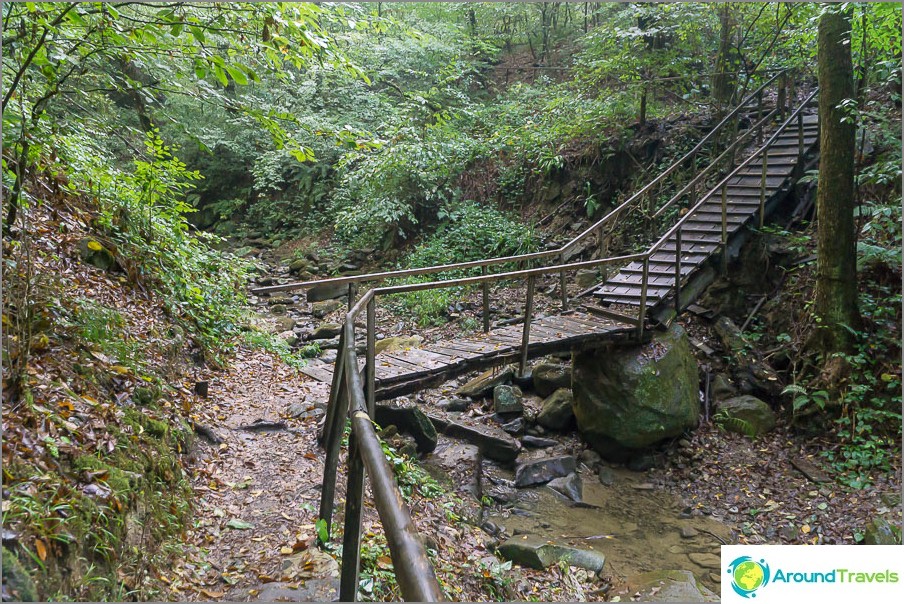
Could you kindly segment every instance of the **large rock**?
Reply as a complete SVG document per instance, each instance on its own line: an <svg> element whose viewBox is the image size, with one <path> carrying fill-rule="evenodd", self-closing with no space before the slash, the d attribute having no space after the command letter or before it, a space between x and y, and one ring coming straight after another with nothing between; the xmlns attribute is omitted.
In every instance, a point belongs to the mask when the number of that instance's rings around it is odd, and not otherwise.
<svg viewBox="0 0 904 604"><path fill-rule="evenodd" d="M677 323L666 332L656 334L648 344L612 349L600 349L575 355L573 380L574 408L578 428L591 446L605 456L614 457L624 454L624 449L638 449L650 446L664 439L678 436L687 429L696 426L699 414L698 379L697 367L686 333Z"/></svg>
<svg viewBox="0 0 904 604"><path fill-rule="evenodd" d="M522 413L524 409L523 400L523 395L519 387L506 385L498 385L493 390L494 408L497 414L509 414Z"/></svg>
<svg viewBox="0 0 904 604"><path fill-rule="evenodd" d="M542 426L554 430L561 430L565 428L572 422L574 417L573 404L573 396L571 390L566 388L560 388L554 392L544 400L539 414L537 415L536 422Z"/></svg>
<svg viewBox="0 0 904 604"><path fill-rule="evenodd" d="M317 318L323 318L327 315L341 308L345 305L340 301L336 299L330 299L313 303L312 308L312 315Z"/></svg>
<svg viewBox="0 0 904 604"><path fill-rule="evenodd" d="M289 331L293 329L296 323L294 318L285 316L274 317L273 324L272 333L277 334L287 331Z"/></svg>
<svg viewBox="0 0 904 604"><path fill-rule="evenodd" d="M647 602L718 602L720 598L705 586L697 581L692 572L684 570L664 570L648 572L628 578L627 583L630 593L639 594L639 600Z"/></svg>
<svg viewBox="0 0 904 604"><path fill-rule="evenodd" d="M417 335L407 337L403 336L385 338L376 342L375 347L375 354L380 354L384 352L394 352L412 348L418 348L423 341L422 337Z"/></svg>
<svg viewBox="0 0 904 604"><path fill-rule="evenodd" d="M316 340L322 340L334 338L339 335L342 329L342 325L335 323L322 323L314 330L309 339Z"/></svg>
<svg viewBox="0 0 904 604"><path fill-rule="evenodd" d="M306 296L308 302L314 302L331 299L337 299L348 295L348 284L324 284L312 287L308 290Z"/></svg>
<svg viewBox="0 0 904 604"><path fill-rule="evenodd" d="M599 271L595 269L579 269L575 275L575 282L579 289L583 290L588 288L595 284L599 281Z"/></svg>
<svg viewBox="0 0 904 604"><path fill-rule="evenodd" d="M498 547L499 554L505 558L523 566L541 570L562 561L571 566L588 569L595 573L599 573L603 569L605 562L605 555L593 549L584 549L552 543L536 537L524 536L518 536L510 539Z"/></svg>
<svg viewBox="0 0 904 604"><path fill-rule="evenodd" d="M562 364L546 362L541 362L532 368L534 388L537 393L543 397L547 397L554 393L558 388L570 388L572 380L572 372L570 366Z"/></svg>
<svg viewBox="0 0 904 604"><path fill-rule="evenodd" d="M436 428L428 416L417 407L393 407L381 405L377 405L375 411L375 421L382 426L395 425L399 430L407 433L414 438L419 453L432 452L436 447L438 438Z"/></svg>
<svg viewBox="0 0 904 604"><path fill-rule="evenodd" d="M507 366L501 370L497 369L492 369L474 378L459 388L456 392L457 395L473 398L482 397L486 396L493 392L494 388L499 385L510 383L515 373L514 366Z"/></svg>
<svg viewBox="0 0 904 604"><path fill-rule="evenodd" d="M776 416L767 403L751 395L741 395L717 403L717 410L741 421L733 421L729 419L722 422L722 426L727 430L755 437L770 431L776 426Z"/></svg>
<svg viewBox="0 0 904 604"><path fill-rule="evenodd" d="M521 488L546 483L556 478L564 477L576 471L576 459L572 456L559 456L528 461L518 466L515 476L515 486Z"/></svg>

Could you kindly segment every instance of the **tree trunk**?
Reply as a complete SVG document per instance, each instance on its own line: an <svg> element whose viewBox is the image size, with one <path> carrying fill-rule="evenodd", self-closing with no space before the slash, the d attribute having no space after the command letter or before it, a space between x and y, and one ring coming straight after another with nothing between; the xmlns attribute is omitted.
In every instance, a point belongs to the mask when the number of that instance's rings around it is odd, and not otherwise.
<svg viewBox="0 0 904 604"><path fill-rule="evenodd" d="M733 7L727 3L720 8L719 16L720 24L720 43L715 68L715 74L713 80L713 97L720 109L728 104L734 91L734 64L732 40L732 32L735 27L735 21L732 13Z"/></svg>
<svg viewBox="0 0 904 604"><path fill-rule="evenodd" d="M818 64L820 135L820 164L817 194L817 218L818 222L816 291L813 312L818 321L815 343L827 358L831 353L848 351L854 341L847 327L855 329L859 326L856 275L856 230L854 216L854 161L856 128L854 118L838 107L843 101L854 97L853 71L850 42L851 20L850 8L843 11L828 6L820 19L818 29Z"/></svg>

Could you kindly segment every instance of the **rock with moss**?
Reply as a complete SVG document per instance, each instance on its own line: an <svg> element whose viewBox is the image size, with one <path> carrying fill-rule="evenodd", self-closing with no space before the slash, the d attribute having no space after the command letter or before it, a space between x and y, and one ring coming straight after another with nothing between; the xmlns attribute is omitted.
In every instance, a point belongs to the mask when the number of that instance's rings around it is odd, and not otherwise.
<svg viewBox="0 0 904 604"><path fill-rule="evenodd" d="M322 319L323 318L331 313L344 307L344 305L341 301L334 299L327 300L314 302L312 306L312 315L316 318Z"/></svg>
<svg viewBox="0 0 904 604"><path fill-rule="evenodd" d="M81 239L78 245L79 254L82 261L105 271L108 271L118 266L116 260L114 253L94 238L88 237Z"/></svg>
<svg viewBox="0 0 904 604"><path fill-rule="evenodd" d="M627 582L630 592L638 594L641 601L652 602L716 602L720 600L718 596L697 580L692 572L684 570L663 570L643 573L628 578Z"/></svg>
<svg viewBox="0 0 904 604"><path fill-rule="evenodd" d="M900 529L893 526L883 517L876 517L867 524L864 534L864 544L869 545L900 545L902 542Z"/></svg>
<svg viewBox="0 0 904 604"><path fill-rule="evenodd" d="M132 399L136 405L144 407L154 405L159 399L161 395L160 387L155 385L145 385L135 387L132 394Z"/></svg>
<svg viewBox="0 0 904 604"><path fill-rule="evenodd" d="M342 327L339 323L322 323L314 330L309 339L316 340L321 340L333 338L340 334Z"/></svg>
<svg viewBox="0 0 904 604"><path fill-rule="evenodd" d="M401 431L407 433L414 439L418 452L424 453L433 451L436 447L438 439L436 428L427 415L417 407L393 407L386 405L377 405L375 412L375 420L382 426L394 425Z"/></svg>
<svg viewBox="0 0 904 604"><path fill-rule="evenodd" d="M569 426L574 421L573 402L573 396L571 390L567 388L559 388L543 401L541 409L536 418L536 422L545 428L553 430L562 430Z"/></svg>
<svg viewBox="0 0 904 604"><path fill-rule="evenodd" d="M533 367L532 372L534 389L541 397L548 397L561 388L570 388L572 379L572 370L570 366L564 364L544 361Z"/></svg>
<svg viewBox="0 0 904 604"><path fill-rule="evenodd" d="M519 387L507 385L498 385L493 390L494 408L497 414L505 415L522 413L524 409L523 400L523 395Z"/></svg>
<svg viewBox="0 0 904 604"><path fill-rule="evenodd" d="M570 566L588 569L595 573L599 573L605 566L605 555L593 549L587 548L579 548L567 545L550 542L537 537L523 536L511 538L498 547L499 554L506 559L523 566L541 570L563 561Z"/></svg>
<svg viewBox="0 0 904 604"><path fill-rule="evenodd" d="M418 335L412 336L402 336L385 338L376 342L375 347L375 354L390 353L419 347L423 341L422 337Z"/></svg>
<svg viewBox="0 0 904 604"><path fill-rule="evenodd" d="M666 332L656 334L650 343L618 348L599 349L575 355L573 381L574 411L578 427L585 439L595 450L608 457L653 445L665 439L676 437L697 424L699 413L699 385L697 366L685 331L677 323Z"/></svg>
<svg viewBox="0 0 904 604"><path fill-rule="evenodd" d="M724 418L720 423L725 429L752 437L758 436L768 432L775 428L776 422L776 416L767 403L751 395L742 395L718 402L716 408Z"/></svg>
<svg viewBox="0 0 904 604"><path fill-rule="evenodd" d="M15 554L6 548L2 546L2 576L3 602L14 601L31 602L38 601L37 593L32 579Z"/></svg>

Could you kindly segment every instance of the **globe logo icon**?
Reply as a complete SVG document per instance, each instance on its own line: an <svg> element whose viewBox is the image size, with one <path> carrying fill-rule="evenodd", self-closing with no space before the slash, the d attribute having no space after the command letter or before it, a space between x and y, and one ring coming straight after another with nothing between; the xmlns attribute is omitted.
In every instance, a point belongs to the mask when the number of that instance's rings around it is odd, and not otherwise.
<svg viewBox="0 0 904 604"><path fill-rule="evenodd" d="M731 577L731 583L732 587L737 594L745 598L752 598L756 596L755 592L759 589L768 584L770 577L770 570L768 564L763 560L757 561L748 556L741 556L732 561L727 570L728 573Z"/></svg>

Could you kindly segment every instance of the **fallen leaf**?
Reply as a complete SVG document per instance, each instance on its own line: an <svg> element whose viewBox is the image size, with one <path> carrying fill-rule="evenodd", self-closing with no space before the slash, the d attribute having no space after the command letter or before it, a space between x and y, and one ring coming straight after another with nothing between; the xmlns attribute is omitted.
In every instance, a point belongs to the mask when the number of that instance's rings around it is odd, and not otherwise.
<svg viewBox="0 0 904 604"><path fill-rule="evenodd" d="M226 527L238 530L247 530L253 528L253 524L247 522L239 519L233 518L226 523Z"/></svg>
<svg viewBox="0 0 904 604"><path fill-rule="evenodd" d="M810 533L811 529L809 525L807 524L806 524L801 527L801 531L805 534L806 534Z"/></svg>
<svg viewBox="0 0 904 604"><path fill-rule="evenodd" d="M280 554L285 555L291 555L294 551L292 547L286 546L284 546L280 548Z"/></svg>
<svg viewBox="0 0 904 604"><path fill-rule="evenodd" d="M40 539L35 539L35 549L38 556L42 562L46 560L47 556L47 547L45 543Z"/></svg>
<svg viewBox="0 0 904 604"><path fill-rule="evenodd" d="M207 598L211 599L223 597L225 594L225 592L218 592L212 591L205 589L200 590L201 595L203 595Z"/></svg>

